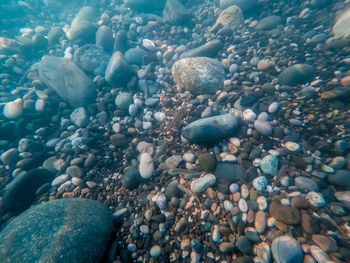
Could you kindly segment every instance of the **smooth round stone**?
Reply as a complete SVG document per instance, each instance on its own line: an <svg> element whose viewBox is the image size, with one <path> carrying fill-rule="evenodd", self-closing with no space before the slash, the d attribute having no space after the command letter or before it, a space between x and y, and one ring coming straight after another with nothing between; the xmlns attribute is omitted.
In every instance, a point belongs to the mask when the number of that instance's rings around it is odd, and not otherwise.
<svg viewBox="0 0 350 263"><path fill-rule="evenodd" d="M335 186L346 187L350 186L350 171L346 170L338 170L334 173L336 174L329 174L327 179L329 183Z"/></svg>
<svg viewBox="0 0 350 263"><path fill-rule="evenodd" d="M274 102L270 104L268 108L268 112L274 114L272 113L276 113L278 111L279 107L279 103L278 102Z"/></svg>
<svg viewBox="0 0 350 263"><path fill-rule="evenodd" d="M185 162L194 163L195 159L195 155L192 153L185 153L182 157L182 158Z"/></svg>
<svg viewBox="0 0 350 263"><path fill-rule="evenodd" d="M138 111L138 107L134 104L130 104L129 107L128 111L130 116L134 116L136 115Z"/></svg>
<svg viewBox="0 0 350 263"><path fill-rule="evenodd" d="M296 64L289 67L281 72L278 77L279 84L282 85L294 86L299 84L303 84L312 81L315 75L316 75L316 71L314 67L310 65L306 64Z"/></svg>
<svg viewBox="0 0 350 263"><path fill-rule="evenodd" d="M336 198L339 202L340 202L344 204L348 207L350 207L350 191L338 191L334 194Z"/></svg>
<svg viewBox="0 0 350 263"><path fill-rule="evenodd" d="M302 263L303 259L303 252L301 247L298 241L291 237L286 235L284 236L280 236L274 239L271 247L274 260L278 263Z"/></svg>
<svg viewBox="0 0 350 263"><path fill-rule="evenodd" d="M257 131L262 135L266 136L270 136L272 134L273 130L273 128L269 121L263 121L257 120L254 122L254 126Z"/></svg>
<svg viewBox="0 0 350 263"><path fill-rule="evenodd" d="M280 202L272 202L269 206L269 211L271 216L272 216L277 220L283 223L290 225L296 225L300 223L300 213L298 209L291 207L282 205Z"/></svg>
<svg viewBox="0 0 350 263"><path fill-rule="evenodd" d="M73 177L77 177L81 178L83 174L83 172L80 167L79 167L75 165L71 165L73 166L69 166L66 170L66 172L69 176Z"/></svg>
<svg viewBox="0 0 350 263"><path fill-rule="evenodd" d="M231 242L222 242L221 244L220 242L219 249L222 253L227 254L233 251L235 247L234 246Z"/></svg>
<svg viewBox="0 0 350 263"><path fill-rule="evenodd" d="M127 249L131 252L133 253L137 251L137 246L134 244L128 244Z"/></svg>
<svg viewBox="0 0 350 263"><path fill-rule="evenodd" d="M269 120L269 116L268 113L264 112L261 112L258 116L258 120L264 122Z"/></svg>
<svg viewBox="0 0 350 263"><path fill-rule="evenodd" d="M158 196L156 202L156 203L160 209L161 210L165 210L167 206L167 200L165 195L162 194Z"/></svg>
<svg viewBox="0 0 350 263"><path fill-rule="evenodd" d="M343 140L339 140L334 143L335 150L339 153L343 153L348 149L348 145L347 141Z"/></svg>
<svg viewBox="0 0 350 263"><path fill-rule="evenodd" d="M79 107L72 112L70 116L71 121L77 126L81 128L87 126L88 122L88 115L84 107Z"/></svg>
<svg viewBox="0 0 350 263"><path fill-rule="evenodd" d="M156 258L160 256L161 252L161 247L157 245L155 245L151 248L150 253L151 257Z"/></svg>
<svg viewBox="0 0 350 263"><path fill-rule="evenodd" d="M144 235L148 235L150 230L149 231L149 226L147 225L141 225L140 228L140 232Z"/></svg>
<svg viewBox="0 0 350 263"><path fill-rule="evenodd" d="M126 168L123 175L122 181L122 185L126 188L130 190L132 190L138 187L141 181L141 177L139 172L138 169L132 166Z"/></svg>
<svg viewBox="0 0 350 263"><path fill-rule="evenodd" d="M216 243L220 241L220 234L218 225L214 225L213 227L212 234L212 240Z"/></svg>
<svg viewBox="0 0 350 263"><path fill-rule="evenodd" d="M230 26L236 26L242 24L244 19L243 17L243 13L241 9L241 8L236 5L231 5L223 10L219 15L219 16L213 28L214 30L220 23L222 27Z"/></svg>
<svg viewBox="0 0 350 263"><path fill-rule="evenodd" d="M154 115L154 119L159 122L162 122L166 120L166 115L162 112L156 112Z"/></svg>
<svg viewBox="0 0 350 263"><path fill-rule="evenodd" d="M329 164L329 166L333 168L334 169L341 169L345 166L346 162L345 158L341 156L337 156L336 158L335 156Z"/></svg>
<svg viewBox="0 0 350 263"><path fill-rule="evenodd" d="M125 146L129 143L128 139L125 135L117 133L118 134L114 134L110 136L110 140L111 144L112 144L117 147L121 147Z"/></svg>
<svg viewBox="0 0 350 263"><path fill-rule="evenodd" d="M258 258L259 261L257 262L262 262L267 263L272 262L272 258L270 245L266 242L262 242L255 246L256 254Z"/></svg>
<svg viewBox="0 0 350 263"><path fill-rule="evenodd" d="M266 228L267 220L265 213L263 211L259 210L256 214L255 217L254 226L255 228L258 233L262 233L264 232Z"/></svg>
<svg viewBox="0 0 350 263"><path fill-rule="evenodd" d="M154 166L152 158L150 154L146 152L142 154L140 158L139 170L141 177L145 179L149 179L153 174L154 170Z"/></svg>
<svg viewBox="0 0 350 263"><path fill-rule="evenodd" d="M134 103L133 102L132 95L128 93L123 92L118 94L115 100L115 105L120 109L125 110L123 111L127 111L129 110L129 106Z"/></svg>
<svg viewBox="0 0 350 263"><path fill-rule="evenodd" d="M238 250L245 254L251 254L253 250L252 246L249 240L246 236L241 236L237 239L236 244L236 246Z"/></svg>
<svg viewBox="0 0 350 263"><path fill-rule="evenodd" d="M239 67L237 64L231 64L229 68L229 72L232 74L236 73L237 71L238 73Z"/></svg>
<svg viewBox="0 0 350 263"><path fill-rule="evenodd" d="M73 185L78 186L83 186L84 182L81 178L75 177L74 176L71 180Z"/></svg>
<svg viewBox="0 0 350 263"><path fill-rule="evenodd" d="M261 210L265 210L268 206L268 204L266 198L263 196L259 196L256 201L258 205L258 208Z"/></svg>
<svg viewBox="0 0 350 263"><path fill-rule="evenodd" d="M286 141L285 146L289 151L294 152L300 151L300 145L298 143L292 142L287 142Z"/></svg>
<svg viewBox="0 0 350 263"><path fill-rule="evenodd" d="M66 182L68 180L69 176L68 174L63 174L59 176L54 179L51 183L52 186L59 186Z"/></svg>
<svg viewBox="0 0 350 263"><path fill-rule="evenodd" d="M267 59L263 59L259 61L257 65L257 69L263 71L268 70L271 66L271 61Z"/></svg>
<svg viewBox="0 0 350 263"><path fill-rule="evenodd" d="M17 99L17 100L10 102L6 103L3 111L4 115L7 119L15 119L19 118L22 114L23 112L22 99Z"/></svg>
<svg viewBox="0 0 350 263"><path fill-rule="evenodd" d="M326 204L326 202L322 194L312 191L313 192L309 192L306 196L306 198L312 206L314 206L318 208L324 207Z"/></svg>
<svg viewBox="0 0 350 263"><path fill-rule="evenodd" d="M307 177L302 176L298 176L300 177L295 178L295 184L298 188L310 191L316 191L316 193L319 189L318 185L314 181Z"/></svg>
<svg viewBox="0 0 350 263"><path fill-rule="evenodd" d="M291 204L290 200L285 198L281 199L281 204L285 206L290 206Z"/></svg>
<svg viewBox="0 0 350 263"><path fill-rule="evenodd" d="M224 202L224 207L227 212L231 212L234 207L232 203L230 201L226 200Z"/></svg>
<svg viewBox="0 0 350 263"><path fill-rule="evenodd" d="M238 121L233 115L229 114L226 114L197 120L189 124L182 129L182 136L186 139L190 141L195 143L206 142L215 140L223 138L233 133L238 127Z"/></svg>
<svg viewBox="0 0 350 263"><path fill-rule="evenodd" d="M239 185L235 183L234 183L230 185L229 188L230 192L233 194L239 191Z"/></svg>
<svg viewBox="0 0 350 263"><path fill-rule="evenodd" d="M142 128L145 130L151 129L153 127L153 123L148 121L143 121L142 124Z"/></svg>
<svg viewBox="0 0 350 263"><path fill-rule="evenodd" d="M322 235L317 234L313 234L311 238L319 247L327 253L337 252L338 248L336 241L333 238Z"/></svg>
<svg viewBox="0 0 350 263"><path fill-rule="evenodd" d="M266 155L260 162L260 167L263 172L270 175L274 175L277 174L278 168L278 163L279 165L278 158L279 157L272 155Z"/></svg>
<svg viewBox="0 0 350 263"><path fill-rule="evenodd" d="M152 52L156 50L156 47L153 41L148 39L143 39L142 42L143 45L146 49L147 50Z"/></svg>
<svg viewBox="0 0 350 263"><path fill-rule="evenodd" d="M268 183L268 181L266 177L264 176L260 176L256 178L253 181L253 187L258 191L263 191L267 185Z"/></svg>
<svg viewBox="0 0 350 263"><path fill-rule="evenodd" d="M257 232L255 228L251 227L247 227L245 230L245 235L248 239L254 243L257 243L261 241L260 236L259 238L259 233Z"/></svg>
<svg viewBox="0 0 350 263"><path fill-rule="evenodd" d="M282 186L287 187L290 185L290 180L289 176L285 176L281 178L280 182Z"/></svg>
<svg viewBox="0 0 350 263"><path fill-rule="evenodd" d="M111 28L105 25L103 25L99 27L96 33L96 45L103 48L104 50L108 51L112 51L113 49L114 43L113 32Z"/></svg>
<svg viewBox="0 0 350 263"><path fill-rule="evenodd" d="M216 181L216 177L212 174L208 174L204 176L199 178L192 181L191 186L191 190L195 193L200 193L204 192L207 188L212 186L215 185Z"/></svg>
<svg viewBox="0 0 350 263"><path fill-rule="evenodd" d="M311 245L310 248L310 252L314 259L318 262L327 262L331 260L327 253L324 251L319 247L315 245Z"/></svg>
<svg viewBox="0 0 350 263"><path fill-rule="evenodd" d="M253 121L255 120L257 116L255 112L250 109L247 109L243 111L242 115L242 119L246 121Z"/></svg>
<svg viewBox="0 0 350 263"><path fill-rule="evenodd" d="M248 205L245 199L241 198L238 203L238 206L241 211L241 212L246 213L248 210Z"/></svg>

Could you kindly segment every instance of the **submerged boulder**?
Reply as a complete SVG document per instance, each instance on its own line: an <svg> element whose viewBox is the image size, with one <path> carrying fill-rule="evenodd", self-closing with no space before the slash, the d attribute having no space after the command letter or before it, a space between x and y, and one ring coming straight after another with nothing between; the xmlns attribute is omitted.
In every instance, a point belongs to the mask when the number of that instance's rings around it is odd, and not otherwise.
<svg viewBox="0 0 350 263"><path fill-rule="evenodd" d="M231 6L230 6L221 12L215 24L212 28L211 30L213 31L217 29L220 25L224 27L227 26L237 26L242 24L244 20L243 15L241 8L235 5Z"/></svg>
<svg viewBox="0 0 350 263"><path fill-rule="evenodd" d="M316 74L316 70L315 69L312 65L304 64L296 64L287 68L280 73L278 77L279 84L284 85L294 86L300 84L304 84L313 80Z"/></svg>
<svg viewBox="0 0 350 263"><path fill-rule="evenodd" d="M144 12L157 12L163 10L166 0L124 0L125 5L137 11Z"/></svg>
<svg viewBox="0 0 350 263"><path fill-rule="evenodd" d="M172 68L172 75L175 82L181 90L182 89L186 90L196 95L205 94L213 94L218 90L222 88L225 76L225 71L221 64L218 60L205 57L193 57L189 58L185 58L181 59L174 64Z"/></svg>
<svg viewBox="0 0 350 263"><path fill-rule="evenodd" d="M218 53L221 49L223 45L222 41L218 40L220 39L216 39L211 41L210 41L196 48L191 49L187 51L186 51L180 55L180 58L197 57L209 57L214 58Z"/></svg>
<svg viewBox="0 0 350 263"><path fill-rule="evenodd" d="M186 8L183 4L176 0L167 0L163 11L163 15L166 20L171 23L176 24L181 24L186 22L191 16L191 15L190 11L186 9Z"/></svg>
<svg viewBox="0 0 350 263"><path fill-rule="evenodd" d="M96 94L96 88L93 82L72 60L64 58L51 56L44 56L41 62L38 63L39 78L42 83L48 87L54 89L62 99L69 103L72 107L76 108L86 106L95 100Z"/></svg>
<svg viewBox="0 0 350 263"><path fill-rule="evenodd" d="M123 86L127 84L131 79L134 75L134 72L130 65L127 62L121 52L118 51L113 54L108 63L105 74L105 78L108 83L112 86L114 87Z"/></svg>
<svg viewBox="0 0 350 263"><path fill-rule="evenodd" d="M350 8L349 8L343 12L337 19L335 24L332 29L332 31L334 35L335 38L346 38L350 36Z"/></svg>
<svg viewBox="0 0 350 263"><path fill-rule="evenodd" d="M85 42L93 40L95 36L96 29L95 20L97 19L97 15L95 11L92 7L88 6L82 7L73 20L71 24L70 28L66 33L67 38L72 41L73 40L79 40Z"/></svg>
<svg viewBox="0 0 350 263"><path fill-rule="evenodd" d="M85 263L92 263L100 261L106 249L113 227L113 217L109 210L96 201L85 199L74 198L76 199L61 199L42 203L29 209L10 222L0 233L0 262L5 263L20 262L24 263L41 262L51 262L62 263L66 262Z"/></svg>
<svg viewBox="0 0 350 263"><path fill-rule="evenodd" d="M225 115L216 116L197 120L189 124L182 129L182 136L186 139L190 141L195 143L208 142L223 138L234 133L238 126L238 121L233 115L229 114L223 114Z"/></svg>

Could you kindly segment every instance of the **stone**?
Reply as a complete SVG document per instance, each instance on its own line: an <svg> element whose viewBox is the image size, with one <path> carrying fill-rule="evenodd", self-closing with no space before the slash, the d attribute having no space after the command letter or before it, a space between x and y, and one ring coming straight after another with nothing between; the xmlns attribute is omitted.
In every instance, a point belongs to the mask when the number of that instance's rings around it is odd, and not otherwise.
<svg viewBox="0 0 350 263"><path fill-rule="evenodd" d="M309 201L310 205L315 207L320 208L324 207L326 204L326 202L322 194L312 191L306 195L306 199Z"/></svg>
<svg viewBox="0 0 350 263"><path fill-rule="evenodd" d="M40 168L36 168L24 173L17 175L10 183L6 185L0 204L0 214L10 212L21 212L29 206L35 201L36 195L36 191L43 185L47 183L51 183L54 177L54 174L44 169Z"/></svg>
<svg viewBox="0 0 350 263"><path fill-rule="evenodd" d="M246 199L241 198L238 203L238 206L241 212L246 213L248 210L248 205L246 201L244 200Z"/></svg>
<svg viewBox="0 0 350 263"><path fill-rule="evenodd" d="M113 217L109 210L96 201L78 198L69 198L45 202L30 208L14 219L0 232L0 262L22 262L26 263L35 262L54 262L61 263L73 261L77 263L91 263L100 261L107 247L113 228ZM28 242L17 242L19 240L23 241L28 240Z"/></svg>
<svg viewBox="0 0 350 263"><path fill-rule="evenodd" d="M274 28L281 23L282 20L280 16L274 15L270 15L272 16L268 16L258 21L256 28L260 30L270 30Z"/></svg>
<svg viewBox="0 0 350 263"><path fill-rule="evenodd" d="M167 0L165 6L163 10L163 16L167 22L177 25L179 25L187 22L191 17L191 12L188 10L186 8L182 3L176 0Z"/></svg>
<svg viewBox="0 0 350 263"><path fill-rule="evenodd" d="M90 44L85 44L77 49L74 53L74 60L82 69L88 73L96 75L104 76L106 68L110 58L110 55L104 50L100 47L96 45Z"/></svg>
<svg viewBox="0 0 350 263"><path fill-rule="evenodd" d="M6 165L8 165L16 163L19 157L18 155L19 153L17 149L16 148L12 148L6 151L1 154L1 161Z"/></svg>
<svg viewBox="0 0 350 263"><path fill-rule="evenodd" d="M50 46L58 43L61 36L63 36L64 32L61 27L57 26L55 26L51 28L47 36L48 42L48 43Z"/></svg>
<svg viewBox="0 0 350 263"><path fill-rule="evenodd" d="M337 200L345 205L350 208L350 191L336 191L338 192L334 192L336 193L334 194Z"/></svg>
<svg viewBox="0 0 350 263"><path fill-rule="evenodd" d="M335 186L344 187L349 187L350 185L350 171L346 170L338 170L334 173L336 174L329 174L327 179L329 183Z"/></svg>
<svg viewBox="0 0 350 263"><path fill-rule="evenodd" d="M319 247L315 245L311 245L310 248L310 252L313 258L318 262L329 262L331 260L330 258L325 251L324 251Z"/></svg>
<svg viewBox="0 0 350 263"><path fill-rule="evenodd" d="M13 119L17 119L22 116L23 110L23 106L22 99L17 99L17 100L6 103L4 109L3 108L3 113L6 118L11 120Z"/></svg>
<svg viewBox="0 0 350 263"><path fill-rule="evenodd" d="M317 234L313 234L311 238L319 247L327 253L329 253L336 252L338 249L336 242L333 238Z"/></svg>
<svg viewBox="0 0 350 263"><path fill-rule="evenodd" d="M165 6L166 0L124 0L125 5L137 11L146 12L155 12L163 10L164 6Z"/></svg>
<svg viewBox="0 0 350 263"><path fill-rule="evenodd" d="M161 249L160 246L156 245L155 245L151 248L150 253L151 257L155 258L159 257L161 253Z"/></svg>
<svg viewBox="0 0 350 263"><path fill-rule="evenodd" d="M341 38L346 38L350 33L350 8L348 8L338 17L332 29L332 31L334 35L334 37L338 39Z"/></svg>
<svg viewBox="0 0 350 263"><path fill-rule="evenodd" d="M122 182L123 187L128 188L126 189L132 190L137 188L141 182L142 178L137 168L131 166L127 168L126 168L123 175Z"/></svg>
<svg viewBox="0 0 350 263"><path fill-rule="evenodd" d="M214 170L216 166L216 159L214 155L209 153L202 153L198 158L198 164L200 167L202 169L207 172Z"/></svg>
<svg viewBox="0 0 350 263"><path fill-rule="evenodd" d="M168 170L177 168L178 166L182 161L182 157L179 155L172 155L163 162L160 166L161 169L168 169Z"/></svg>
<svg viewBox="0 0 350 263"><path fill-rule="evenodd" d="M111 28L105 25L103 25L99 27L96 33L96 45L100 47L109 52L113 50L114 44L113 32Z"/></svg>
<svg viewBox="0 0 350 263"><path fill-rule="evenodd" d="M272 202L270 205L269 210L270 214L277 220L283 223L290 225L296 225L300 223L300 214L298 210L292 207L288 207L283 205L278 202Z"/></svg>
<svg viewBox="0 0 350 263"><path fill-rule="evenodd" d="M224 205L224 209L227 210L225 211L229 213L230 212L233 210L234 206L230 201L226 200L225 200L223 204Z"/></svg>
<svg viewBox="0 0 350 263"><path fill-rule="evenodd" d="M218 54L218 53L221 49L223 45L222 41L218 40L219 39L214 39L196 48L191 49L184 52L180 55L180 59L184 58L195 57L204 57L215 58Z"/></svg>
<svg viewBox="0 0 350 263"><path fill-rule="evenodd" d="M339 170L343 168L344 168L344 167L346 163L346 162L345 158L341 156L337 156L336 158L335 156L329 164L329 166L333 168L334 169Z"/></svg>
<svg viewBox="0 0 350 263"><path fill-rule="evenodd" d="M294 181L296 186L301 189L307 190L310 191L318 191L319 189L318 185L311 179L307 177L303 176L297 176Z"/></svg>
<svg viewBox="0 0 350 263"><path fill-rule="evenodd" d="M220 139L232 134L235 132L238 126L238 121L233 115L229 114L226 114L197 120L189 124L182 129L182 136L186 139L190 141L195 143L208 142Z"/></svg>
<svg viewBox="0 0 350 263"><path fill-rule="evenodd" d="M303 252L299 242L292 237L284 235L285 236L280 236L274 239L271 246L273 257L276 262L277 263L302 263L303 261Z"/></svg>
<svg viewBox="0 0 350 263"><path fill-rule="evenodd" d="M186 90L196 95L207 94L212 94L223 87L223 83L225 78L225 73L224 69L219 61L215 59L204 57L192 57L190 58L183 58L177 61L173 66L171 71L174 81L180 89Z"/></svg>
<svg viewBox="0 0 350 263"><path fill-rule="evenodd" d="M122 53L118 51L116 51L111 57L106 68L105 74L105 78L108 83L113 87L122 87L126 85L131 79L134 75L135 75L133 70L131 67L127 62L124 57Z"/></svg>
<svg viewBox="0 0 350 263"><path fill-rule="evenodd" d="M228 242L222 242L221 244L220 242L219 249L222 253L227 254L233 251L235 247L232 243Z"/></svg>
<svg viewBox="0 0 350 263"><path fill-rule="evenodd" d="M254 262L251 258L247 257L239 257L235 258L232 262L233 263L254 263Z"/></svg>
<svg viewBox="0 0 350 263"><path fill-rule="evenodd" d="M191 186L191 190L195 193L200 193L204 192L207 188L212 186L215 185L216 181L216 177L212 174L208 174L204 176L199 178L192 181Z"/></svg>
<svg viewBox="0 0 350 263"><path fill-rule="evenodd" d="M127 137L125 135L121 134L114 134L110 136L110 140L111 144L112 144L117 147L123 147L127 145L128 145L129 142Z"/></svg>
<svg viewBox="0 0 350 263"><path fill-rule="evenodd" d="M66 172L69 176L73 177L77 177L81 178L83 176L83 172L80 167L79 167L76 165L72 165L68 167L67 166Z"/></svg>
<svg viewBox="0 0 350 263"><path fill-rule="evenodd" d="M263 211L259 210L256 214L255 217L255 221L254 225L258 233L262 233L264 232L266 228L267 220L265 213Z"/></svg>
<svg viewBox="0 0 350 263"><path fill-rule="evenodd" d="M149 56L149 54L145 49L136 47L138 48L132 48L128 50L125 54L125 59L127 63L136 65L141 66L147 64L148 64Z"/></svg>
<svg viewBox="0 0 350 263"><path fill-rule="evenodd" d="M237 239L236 244L236 246L238 250L245 254L250 254L254 251L253 250L252 246L249 240L246 236L241 236Z"/></svg>
<svg viewBox="0 0 350 263"><path fill-rule="evenodd" d="M308 234L315 234L320 232L320 224L318 220L313 216L306 213L302 213L301 216L301 225L304 231Z"/></svg>
<svg viewBox="0 0 350 263"><path fill-rule="evenodd" d="M39 79L44 85L56 91L61 98L75 108L86 106L94 101L96 96L96 88L93 82L74 62L69 59L58 57L48 56L44 56L42 60L37 65L39 73Z"/></svg>
<svg viewBox="0 0 350 263"><path fill-rule="evenodd" d="M88 120L88 115L86 111L83 107L79 107L72 112L70 116L71 121L77 126L81 128L86 127L88 123L89 119Z"/></svg>
<svg viewBox="0 0 350 263"><path fill-rule="evenodd" d="M127 35L127 34L124 30L120 30L116 33L115 38L114 47L114 51L119 51L124 54L129 48L128 40Z"/></svg>
<svg viewBox="0 0 350 263"><path fill-rule="evenodd" d="M267 59L263 59L259 61L257 65L257 69L261 71L265 71L271 68L272 66L272 64L270 60Z"/></svg>
<svg viewBox="0 0 350 263"><path fill-rule="evenodd" d="M218 163L215 170L214 171L215 176L217 177L218 183L222 183L228 186L229 184L238 182L242 177L244 173L243 169L240 166L240 165L228 162L221 162L219 163Z"/></svg>
<svg viewBox="0 0 350 263"><path fill-rule="evenodd" d="M278 79L280 85L285 85L294 86L300 84L304 84L313 80L316 74L316 71L314 67L310 65L306 64L296 64L291 66L284 70L279 74Z"/></svg>
<svg viewBox="0 0 350 263"><path fill-rule="evenodd" d="M265 190L266 186L267 186L268 182L267 178L264 176L260 176L256 178L253 181L253 186L257 191L261 191Z"/></svg>
<svg viewBox="0 0 350 263"><path fill-rule="evenodd" d="M268 136L272 135L273 131L273 128L269 121L265 121L257 120L254 123L254 128L261 134L265 136Z"/></svg>
<svg viewBox="0 0 350 263"><path fill-rule="evenodd" d="M152 158L150 154L146 152L142 154L140 158L139 171L142 178L147 179L148 179L153 175L154 171L154 166Z"/></svg>
<svg viewBox="0 0 350 263"><path fill-rule="evenodd" d="M256 254L259 260L259 262L265 263L269 263L272 262L272 258L270 245L266 242L262 242L255 246Z"/></svg>
<svg viewBox="0 0 350 263"><path fill-rule="evenodd" d="M218 225L214 225L213 227L212 234L212 240L216 243L220 241L220 234Z"/></svg>
<svg viewBox="0 0 350 263"><path fill-rule="evenodd" d="M296 196L291 199L291 206L295 208L300 210L303 209L307 209L309 207L309 203L305 197L303 196Z"/></svg>
<svg viewBox="0 0 350 263"><path fill-rule="evenodd" d="M230 6L235 5L239 6L244 12L249 10L256 5L258 1L256 0L220 0L220 8L223 9L224 9Z"/></svg>
<svg viewBox="0 0 350 263"><path fill-rule="evenodd" d="M244 19L243 17L243 13L240 7L236 5L231 5L222 11L220 14L211 30L213 31L220 27L219 26L223 27L228 26L237 26L243 24Z"/></svg>
<svg viewBox="0 0 350 263"><path fill-rule="evenodd" d="M292 142L287 142L286 141L285 146L287 149L288 150L291 152L296 152L300 151L300 145L298 143Z"/></svg>
<svg viewBox="0 0 350 263"><path fill-rule="evenodd" d="M274 155L266 155L265 158L264 156L260 162L260 169L266 174L272 175L276 175L278 170L278 166L279 162L278 161L278 157Z"/></svg>
<svg viewBox="0 0 350 263"><path fill-rule="evenodd" d="M129 110L129 106L134 103L133 102L132 95L130 93L122 92L117 95L115 100L115 104L118 108L122 110L127 111Z"/></svg>
<svg viewBox="0 0 350 263"><path fill-rule="evenodd" d="M95 11L92 7L88 6L85 6L80 9L78 13L73 20L69 29L66 34L67 38L72 41L75 40L79 40L84 42L88 42L95 38L96 27L94 23L97 17L97 15Z"/></svg>
<svg viewBox="0 0 350 263"><path fill-rule="evenodd" d="M165 191L165 195L169 200L173 197L181 198L180 197L182 196L182 192L178 187L178 181L171 181L167 186Z"/></svg>

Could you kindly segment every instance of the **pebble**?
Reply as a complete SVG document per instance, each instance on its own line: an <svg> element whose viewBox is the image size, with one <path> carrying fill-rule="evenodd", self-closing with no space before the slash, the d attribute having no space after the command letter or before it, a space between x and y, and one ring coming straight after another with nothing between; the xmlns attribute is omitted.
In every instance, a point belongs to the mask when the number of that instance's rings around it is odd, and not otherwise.
<svg viewBox="0 0 350 263"><path fill-rule="evenodd" d="M166 115L162 112L158 112L154 113L154 119L159 122L164 122L166 119Z"/></svg>
<svg viewBox="0 0 350 263"><path fill-rule="evenodd" d="M255 128L261 135L268 136L272 135L273 131L273 128L270 122L266 121L257 120L254 122L254 126Z"/></svg>
<svg viewBox="0 0 350 263"><path fill-rule="evenodd" d="M230 185L229 188L230 192L233 194L239 191L239 185L235 183L234 183Z"/></svg>
<svg viewBox="0 0 350 263"><path fill-rule="evenodd" d="M255 112L250 109L247 109L243 111L242 115L242 119L246 121L253 121L255 120L257 116Z"/></svg>
<svg viewBox="0 0 350 263"><path fill-rule="evenodd" d="M159 195L156 201L156 203L160 209L161 210L165 210L167 207L167 200L165 196L166 195L160 194L162 195Z"/></svg>
<svg viewBox="0 0 350 263"><path fill-rule="evenodd" d="M220 241L220 234L218 225L214 225L213 227L212 234L212 240L216 243Z"/></svg>
<svg viewBox="0 0 350 263"><path fill-rule="evenodd" d="M216 182L216 177L212 174L208 174L204 176L199 178L192 181L191 186L191 190L195 193L199 193L203 192L209 187L213 186Z"/></svg>
<svg viewBox="0 0 350 263"><path fill-rule="evenodd" d="M268 108L268 112L272 114L277 112L279 108L279 104L278 102L274 102L270 104Z"/></svg>
<svg viewBox="0 0 350 263"><path fill-rule="evenodd" d="M263 233L265 230L267 222L267 220L266 216L264 212L260 210L256 213L255 218L254 226L257 232L259 233Z"/></svg>
<svg viewBox="0 0 350 263"><path fill-rule="evenodd" d="M17 100L10 102L6 103L3 111L4 115L7 119L15 119L19 118L22 114L23 112L22 99L17 99Z"/></svg>
<svg viewBox="0 0 350 263"><path fill-rule="evenodd" d="M195 155L192 153L185 153L182 157L182 158L185 162L194 163L195 159Z"/></svg>
<svg viewBox="0 0 350 263"><path fill-rule="evenodd" d="M267 185L268 183L268 181L266 177L264 176L260 176L256 178L253 181L253 187L258 191L263 191Z"/></svg>
<svg viewBox="0 0 350 263"><path fill-rule="evenodd" d="M326 204L326 202L322 194L312 191L306 195L306 198L312 206L319 208L321 208L325 206Z"/></svg>
<svg viewBox="0 0 350 263"><path fill-rule="evenodd" d="M260 162L260 167L263 172L270 175L274 175L277 174L278 168L278 157L273 155L266 155Z"/></svg>
<svg viewBox="0 0 350 263"><path fill-rule="evenodd" d="M151 248L150 253L151 257L156 258L160 256L161 252L161 247L157 245L155 245Z"/></svg>
<svg viewBox="0 0 350 263"><path fill-rule="evenodd" d="M222 242L221 244L220 242L219 249L222 253L227 254L233 251L235 247L234 246L231 242Z"/></svg>
<svg viewBox="0 0 350 263"><path fill-rule="evenodd" d="M311 245L310 250L310 252L313 258L318 262L328 262L330 261L330 257L328 256L326 252L325 252L319 247L315 245Z"/></svg>
<svg viewBox="0 0 350 263"><path fill-rule="evenodd" d="M63 174L59 176L54 179L51 183L52 186L59 186L61 185L67 181L69 177L68 174Z"/></svg>
<svg viewBox="0 0 350 263"><path fill-rule="evenodd" d="M285 146L288 150L292 152L296 152L300 151L300 145L298 143L292 142L287 142L286 141Z"/></svg>
<svg viewBox="0 0 350 263"><path fill-rule="evenodd" d="M274 239L271 247L274 260L278 263L302 263L303 257L303 252L299 242L292 237L284 235L285 236L280 236Z"/></svg>
<svg viewBox="0 0 350 263"><path fill-rule="evenodd" d="M140 228L141 233L144 235L148 235L150 230L149 231L149 226L147 225L141 225Z"/></svg>
<svg viewBox="0 0 350 263"><path fill-rule="evenodd" d="M245 199L241 198L238 203L238 206L241 211L241 212L246 213L248 210L248 205Z"/></svg>
<svg viewBox="0 0 350 263"><path fill-rule="evenodd" d="M319 189L318 185L312 180L310 178L303 176L299 176L295 178L295 184L298 188L310 191L316 191L316 193Z"/></svg>
<svg viewBox="0 0 350 263"><path fill-rule="evenodd" d="M149 179L153 174L154 170L154 166L152 158L150 154L146 152L142 154L140 158L139 170L141 177L145 179Z"/></svg>
<svg viewBox="0 0 350 263"><path fill-rule="evenodd" d="M226 200L224 202L224 207L227 213L228 211L228 213L231 212L233 210L234 206L230 201Z"/></svg>
<svg viewBox="0 0 350 263"><path fill-rule="evenodd" d="M268 204L266 198L263 196L259 196L256 201L258 205L258 208L261 210L265 210L268 206Z"/></svg>

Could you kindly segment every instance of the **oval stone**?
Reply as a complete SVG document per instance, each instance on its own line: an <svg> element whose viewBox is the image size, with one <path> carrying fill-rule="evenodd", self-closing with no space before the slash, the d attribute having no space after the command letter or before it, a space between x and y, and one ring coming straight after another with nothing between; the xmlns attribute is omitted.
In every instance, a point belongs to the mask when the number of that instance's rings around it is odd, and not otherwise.
<svg viewBox="0 0 350 263"><path fill-rule="evenodd" d="M303 252L301 247L298 241L291 237L286 235L284 236L280 236L274 239L272 243L272 252L274 260L278 263L301 263L303 259Z"/></svg>

